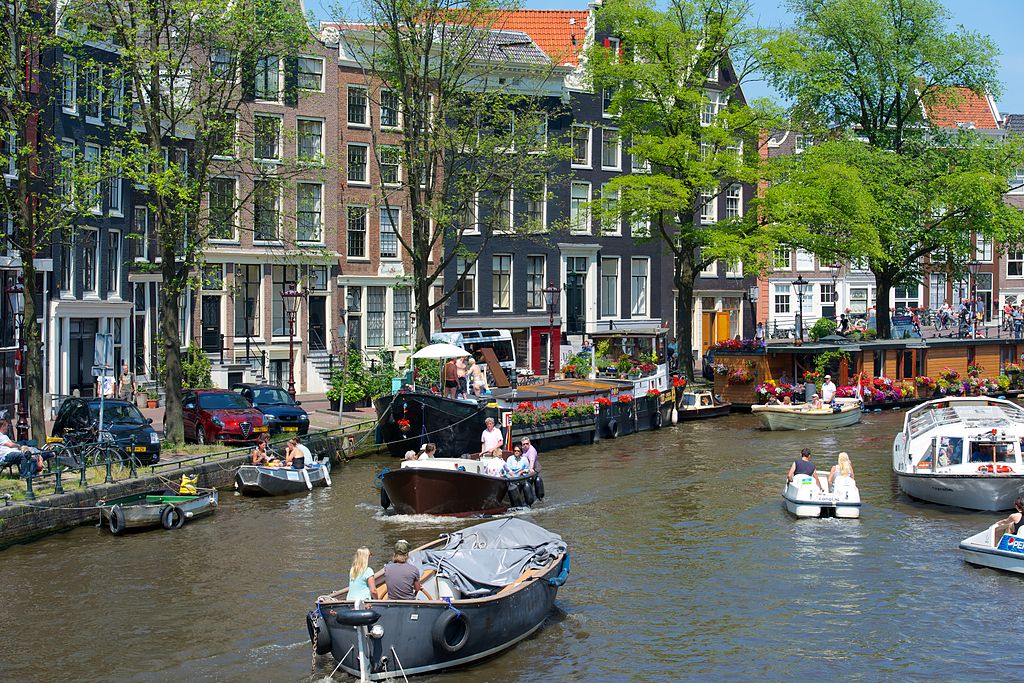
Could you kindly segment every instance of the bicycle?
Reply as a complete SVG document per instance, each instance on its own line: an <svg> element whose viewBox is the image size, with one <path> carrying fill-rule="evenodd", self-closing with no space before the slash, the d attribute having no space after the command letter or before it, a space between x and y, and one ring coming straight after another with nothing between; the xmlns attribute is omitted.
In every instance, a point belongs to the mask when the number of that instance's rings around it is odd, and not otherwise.
<svg viewBox="0 0 1024 683"><path fill-rule="evenodd" d="M106 430L99 432L97 425L93 423L90 427L66 432L64 436L49 440L43 448L44 457L51 462L50 468L53 469L53 463L65 469L61 471L80 470L84 467L106 466L108 458L111 464L111 474L116 477L124 473L134 456L128 453L126 449L116 443L111 433ZM52 456L45 455L52 452Z"/></svg>

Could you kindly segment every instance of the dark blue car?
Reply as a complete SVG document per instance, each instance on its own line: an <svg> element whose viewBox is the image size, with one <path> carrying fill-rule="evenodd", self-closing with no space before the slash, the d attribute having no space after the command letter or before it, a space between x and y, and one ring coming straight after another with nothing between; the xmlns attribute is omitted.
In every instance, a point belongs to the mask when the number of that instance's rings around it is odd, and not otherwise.
<svg viewBox="0 0 1024 683"><path fill-rule="evenodd" d="M254 384L235 384L230 389L239 393L264 414L264 423L269 429L270 434L288 434L304 435L308 433L309 427L309 417L305 410L301 408L301 402L293 401L289 394L282 388L274 385Z"/></svg>
<svg viewBox="0 0 1024 683"><path fill-rule="evenodd" d="M161 448L159 436L152 426L152 419L145 418L134 404L128 401L108 399L104 403L104 430L110 432L117 444L134 455L142 464L151 465L159 461ZM62 438L70 432L86 430L99 421L100 398L73 398L65 399L58 411L52 430L52 436Z"/></svg>

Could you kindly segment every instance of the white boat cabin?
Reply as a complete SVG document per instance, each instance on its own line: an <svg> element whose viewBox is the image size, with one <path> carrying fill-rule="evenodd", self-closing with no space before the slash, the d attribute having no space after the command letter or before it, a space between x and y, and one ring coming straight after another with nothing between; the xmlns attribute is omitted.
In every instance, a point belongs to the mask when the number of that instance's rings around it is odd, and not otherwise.
<svg viewBox="0 0 1024 683"><path fill-rule="evenodd" d="M680 408L686 410L694 410L704 408L713 407L716 403L712 392L708 390L688 390L683 392Z"/></svg>

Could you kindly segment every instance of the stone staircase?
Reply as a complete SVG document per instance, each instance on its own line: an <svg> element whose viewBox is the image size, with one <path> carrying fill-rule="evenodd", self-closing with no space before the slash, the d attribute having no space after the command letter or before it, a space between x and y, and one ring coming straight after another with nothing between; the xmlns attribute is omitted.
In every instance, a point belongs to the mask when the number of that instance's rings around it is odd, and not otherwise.
<svg viewBox="0 0 1024 683"><path fill-rule="evenodd" d="M332 361L329 352L325 350L310 350L306 358L316 371L326 385L330 386ZM334 367L338 367L338 359L334 359Z"/></svg>

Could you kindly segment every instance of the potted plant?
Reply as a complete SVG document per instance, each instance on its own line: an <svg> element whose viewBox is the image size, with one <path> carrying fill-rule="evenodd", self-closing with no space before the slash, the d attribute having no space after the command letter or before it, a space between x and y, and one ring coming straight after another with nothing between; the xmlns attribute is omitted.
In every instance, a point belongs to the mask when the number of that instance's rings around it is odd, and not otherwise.
<svg viewBox="0 0 1024 683"><path fill-rule="evenodd" d="M158 407L158 401L159 395L155 389L147 389L145 393L146 393L147 399L146 407L151 409Z"/></svg>
<svg viewBox="0 0 1024 683"><path fill-rule="evenodd" d="M623 355L614 363L617 370L623 378L633 371L633 363L631 358L627 355Z"/></svg>
<svg viewBox="0 0 1024 683"><path fill-rule="evenodd" d="M409 431L411 427L411 421L405 418L401 418L396 421L398 427L401 432L405 433Z"/></svg>

